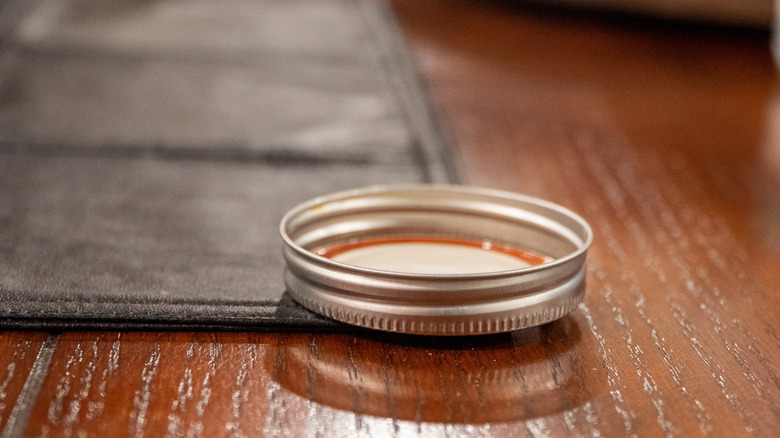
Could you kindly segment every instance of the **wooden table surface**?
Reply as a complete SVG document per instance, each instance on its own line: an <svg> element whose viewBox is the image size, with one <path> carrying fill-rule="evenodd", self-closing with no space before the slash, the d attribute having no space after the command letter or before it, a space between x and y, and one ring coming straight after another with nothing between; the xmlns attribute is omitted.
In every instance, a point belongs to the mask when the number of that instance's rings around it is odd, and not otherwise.
<svg viewBox="0 0 780 438"><path fill-rule="evenodd" d="M780 311L780 103L767 33L583 16L493 2L399 0L393 3L467 183L544 197L580 212L592 225L597 236L590 252L586 301L573 313L552 324L504 335L458 339L291 333L218 333L68 332L55 336L39 332L0 333L0 428L6 436L431 436L493 435L498 436L774 436L780 428L780 340L776 326Z"/></svg>

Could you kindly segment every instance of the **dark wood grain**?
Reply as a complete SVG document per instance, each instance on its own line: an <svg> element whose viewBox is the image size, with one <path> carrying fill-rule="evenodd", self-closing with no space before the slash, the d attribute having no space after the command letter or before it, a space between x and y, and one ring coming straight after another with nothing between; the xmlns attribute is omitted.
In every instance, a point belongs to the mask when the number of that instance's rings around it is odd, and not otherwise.
<svg viewBox="0 0 780 438"><path fill-rule="evenodd" d="M157 436L163 430L173 436L217 436L223 433L240 435L288 433L311 435L332 423L348 434L422 429L436 431L439 423L452 423L462 427L470 423L513 422L534 414L544 416L587 403L588 395L581 380L585 370L575 348L581 337L578 320L570 317L546 326L512 334L482 338L421 340L416 338L380 335L370 338L345 335L275 334L214 334L70 333L61 335L49 374L40 391L27 432L31 436L77 436L82 433L148 435Z"/></svg>
<svg viewBox="0 0 780 438"><path fill-rule="evenodd" d="M458 160L468 183L517 191L550 199L580 212L593 226L597 237L590 254L587 296L583 305L562 320L540 327L504 335L459 339L431 339L382 335L203 333L62 333L27 423L28 436L517 436L773 436L780 427L780 348L776 326L780 311L780 103L766 35L725 29L691 28L552 14L548 11L469 2L399 0L394 3L443 124L457 146ZM23 385L30 354L22 361L17 355L41 345L45 334L5 333L0 339L0 375L16 362L13 388Z"/></svg>
<svg viewBox="0 0 780 438"><path fill-rule="evenodd" d="M631 26L612 21L550 16L543 11L514 10L461 4L426 3L424 7L400 2L399 8L441 111L458 144L462 162L470 182L529 193L559 202L583 213L598 233L590 262L588 298L580 310L588 323L583 341L603 356L596 373L602 373L623 424L597 416L602 433L660 433L672 435L752 432L760 436L770 434L778 425L778 341L773 325L778 309L778 245L780 174L775 157L780 146L772 137L775 78L765 37L713 29L687 29L648 24ZM447 26L429 25L425 16L447 16Z"/></svg>
<svg viewBox="0 0 780 438"><path fill-rule="evenodd" d="M11 415L19 397L22 393L29 374L34 364L39 351L46 337L46 333L34 332L0 332L0 432L4 429Z"/></svg>

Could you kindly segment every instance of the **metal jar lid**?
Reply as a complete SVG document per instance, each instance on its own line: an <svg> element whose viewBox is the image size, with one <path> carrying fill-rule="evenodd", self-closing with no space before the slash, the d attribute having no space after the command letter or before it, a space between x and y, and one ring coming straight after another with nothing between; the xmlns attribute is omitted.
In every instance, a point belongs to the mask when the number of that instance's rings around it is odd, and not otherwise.
<svg viewBox="0 0 780 438"><path fill-rule="evenodd" d="M377 186L337 193L311 200L291 209L281 221L280 231L285 244L284 255L286 262L285 281L288 291L297 302L316 313L347 323L368 328L393 332L430 335L476 335L510 331L538 325L560 318L575 309L584 298L586 252L593 239L592 230L584 219L561 206L535 198L501 191L463 186L435 185L402 185L398 186ZM453 273L422 273L391 271L348 264L317 254L319 248L394 236L482 241L525 250L545 256L546 262L516 269L485 272Z"/></svg>

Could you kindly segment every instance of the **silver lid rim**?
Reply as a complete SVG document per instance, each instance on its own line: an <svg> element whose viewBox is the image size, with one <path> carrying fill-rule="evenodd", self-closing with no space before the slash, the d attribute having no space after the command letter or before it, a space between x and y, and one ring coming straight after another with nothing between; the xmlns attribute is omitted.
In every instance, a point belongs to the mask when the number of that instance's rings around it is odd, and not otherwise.
<svg viewBox="0 0 780 438"><path fill-rule="evenodd" d="M542 324L559 318L575 309L584 297L586 253L593 240L592 230L584 219L564 207L536 198L497 190L453 185L392 185L370 187L334 193L302 203L288 212L280 222L280 232L285 245L284 255L287 264L285 283L291 296L306 308L342 322L378 330L429 335L469 335L502 332ZM559 239L553 243L575 248L555 256L553 261L516 270L463 274L422 274L377 270L340 263L314 253L299 243L306 231L327 235L342 219L348 228L350 216L372 211L375 217L386 200L392 215L393 202L412 202L414 213L407 206L397 220L404 221L403 214L426 214L428 204L439 204L430 208L430 214L457 222L461 216L471 232L479 232L481 218L487 221L495 217L504 222L517 220L516 228L527 228L546 239ZM359 208L352 209L345 202L355 201ZM327 221L331 224L321 230L316 226ZM453 219L448 219L449 208ZM486 205L490 211L481 210Z"/></svg>

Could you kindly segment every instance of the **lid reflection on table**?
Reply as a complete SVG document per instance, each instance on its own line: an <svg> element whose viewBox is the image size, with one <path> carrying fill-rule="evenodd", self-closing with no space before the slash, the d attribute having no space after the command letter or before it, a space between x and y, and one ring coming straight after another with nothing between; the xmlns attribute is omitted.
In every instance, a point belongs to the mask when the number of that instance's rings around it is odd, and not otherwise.
<svg viewBox="0 0 780 438"><path fill-rule="evenodd" d="M475 423L516 421L546 416L581 406L586 401L587 393L578 386L583 370L574 348L580 339L580 330L572 317L568 316L546 325L506 334L475 337L448 338L388 335L383 333L345 337L343 342L312 343L303 337L290 337L280 346L279 357L269 359L266 364L274 378L285 389L317 403L360 414L423 422Z"/></svg>

